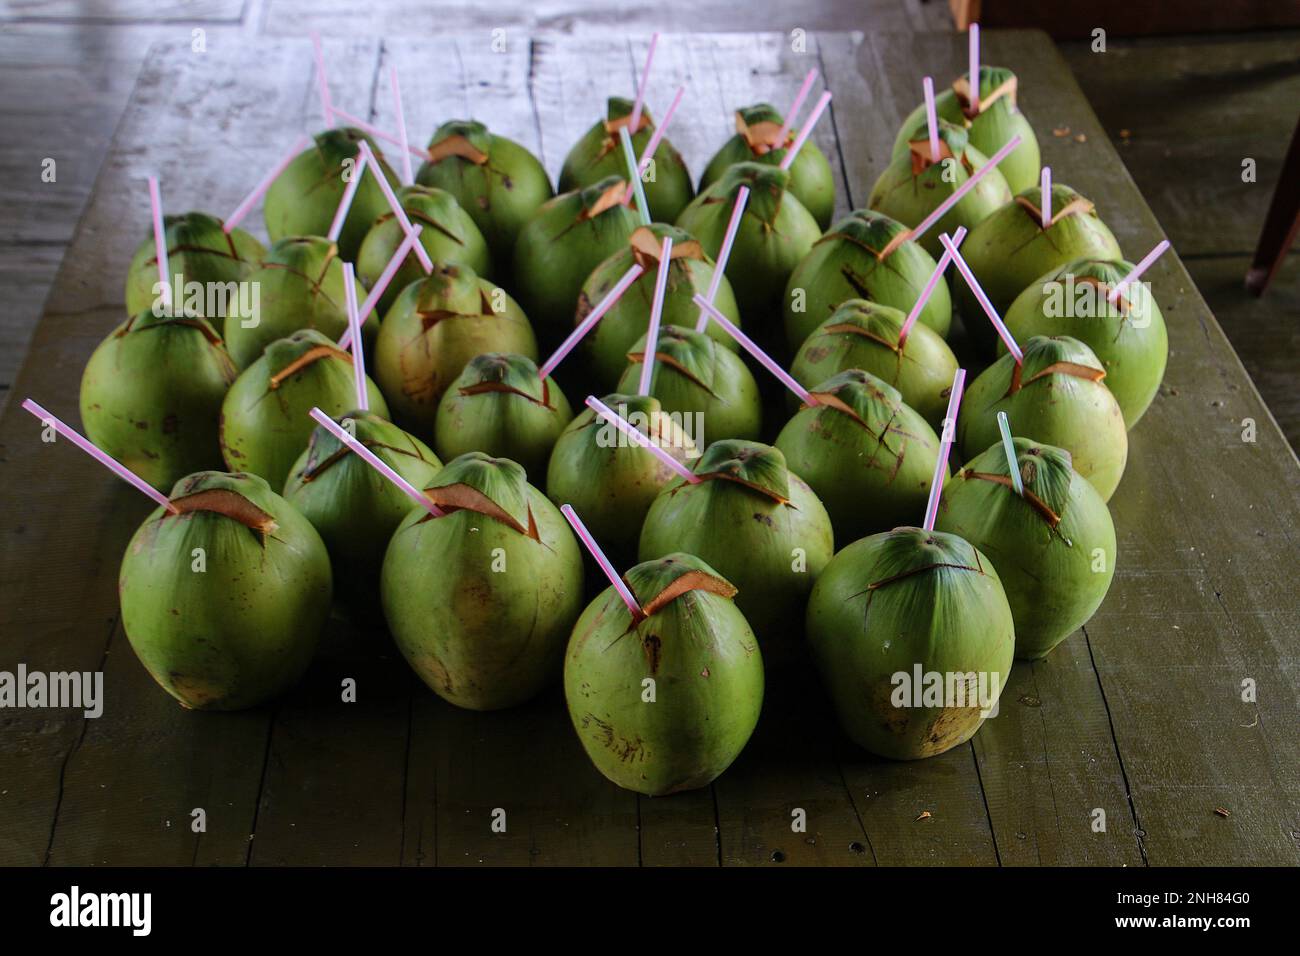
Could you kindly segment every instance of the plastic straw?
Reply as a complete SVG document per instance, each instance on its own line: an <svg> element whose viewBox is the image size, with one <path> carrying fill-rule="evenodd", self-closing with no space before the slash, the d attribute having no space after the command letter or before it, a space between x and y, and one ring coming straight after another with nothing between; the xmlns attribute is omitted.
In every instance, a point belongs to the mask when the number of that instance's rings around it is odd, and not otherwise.
<svg viewBox="0 0 1300 956"><path fill-rule="evenodd" d="M390 70L390 79L398 128L399 143L403 162L404 182L413 182L413 175L410 149L407 134L407 128L403 108L400 86L396 67L392 66Z"/></svg>
<svg viewBox="0 0 1300 956"><path fill-rule="evenodd" d="M635 192L638 213L643 225L649 225L651 221L642 181L638 171L638 166L631 138L625 125L619 131L623 150L629 173L630 181L629 185Z"/></svg>
<svg viewBox="0 0 1300 956"><path fill-rule="evenodd" d="M780 169L785 170L789 169L823 113L833 97L830 91L825 91L821 96L780 165Z"/></svg>
<svg viewBox="0 0 1300 956"><path fill-rule="evenodd" d="M998 314L982 288L947 234L941 234L940 239L946 250L952 254L953 261L982 307L1010 352L1019 365L1023 360L1023 353Z"/></svg>
<svg viewBox="0 0 1300 956"><path fill-rule="evenodd" d="M914 304L900 330L898 345L900 351L904 346L907 338L946 269L952 260L952 255L945 249L929 279L924 287L920 296ZM959 246L967 234L966 227L960 226L953 235L953 246Z"/></svg>
<svg viewBox="0 0 1300 956"><path fill-rule="evenodd" d="M291 147L248 195L244 198L224 224L223 229L227 234L237 227L266 192L274 181L308 144L312 138L304 134L296 139Z"/></svg>
<svg viewBox="0 0 1300 956"><path fill-rule="evenodd" d="M923 526L926 531L933 531L943 485L943 476L949 457L964 385L966 371L962 368L958 368L955 373L946 414L942 423L940 452L936 460Z"/></svg>
<svg viewBox="0 0 1300 956"><path fill-rule="evenodd" d="M398 135L389 133L336 106L333 109L334 114L348 124L356 127L371 136L394 145L401 145L401 141ZM408 144L407 152L416 157L423 159L428 159L428 151Z"/></svg>
<svg viewBox="0 0 1300 956"><path fill-rule="evenodd" d="M355 453L392 483L413 501L434 517L444 517L444 512L439 508L425 495L408 482L318 407L314 407L309 414L314 420L337 438L351 451Z"/></svg>
<svg viewBox="0 0 1300 956"><path fill-rule="evenodd" d="M372 174L379 184L395 216L408 238L413 234L413 227L404 209L401 205L382 171L382 167L377 160L367 141L363 140L360 143L360 150L369 161ZM421 244L415 243L412 248L426 273L431 273L433 265L427 252Z"/></svg>
<svg viewBox="0 0 1300 956"><path fill-rule="evenodd" d="M938 163L940 156L939 131L935 102L935 97L932 77L927 76L923 78L923 87L928 128L931 162Z"/></svg>
<svg viewBox="0 0 1300 956"><path fill-rule="evenodd" d="M703 297L697 294L693 300L709 313L710 317L717 322L762 365L775 376L805 404L810 405L819 404L813 396L755 343L712 305L706 302Z"/></svg>
<svg viewBox="0 0 1300 956"><path fill-rule="evenodd" d="M812 67L802 83L778 133L774 148L781 148L784 144L787 137L818 75L818 70Z"/></svg>
<svg viewBox="0 0 1300 956"><path fill-rule="evenodd" d="M570 504L565 503L560 509L576 534L583 543L632 614L634 620L638 621L646 617L638 602Z"/></svg>
<svg viewBox="0 0 1300 956"><path fill-rule="evenodd" d="M980 101L980 50L979 23L970 23L968 30L970 104L971 113L978 113Z"/></svg>
<svg viewBox="0 0 1300 956"><path fill-rule="evenodd" d="M544 380L552 374L555 369L590 330L619 300L629 287L644 271L643 267L635 262L624 274L610 291L582 321L539 369L539 377Z"/></svg>
<svg viewBox="0 0 1300 956"><path fill-rule="evenodd" d="M681 85L678 89L672 102L653 132L642 153L637 168L637 181L650 163L657 148L664 136L666 128L674 115L685 93L685 87ZM635 183L630 181L623 198L623 205L629 204L634 194Z"/></svg>
<svg viewBox="0 0 1300 956"><path fill-rule="evenodd" d="M364 350L361 344L360 321L356 298L354 265L346 260L343 264L345 302L348 319L348 325L351 335L350 342L355 384L356 406L360 411L369 411L369 406L364 356Z"/></svg>
<svg viewBox="0 0 1300 956"><path fill-rule="evenodd" d="M1024 496L1024 489L1008 419L1005 411L998 411L997 420L1005 453L1008 461L1011 482L1017 495Z"/></svg>
<svg viewBox="0 0 1300 956"><path fill-rule="evenodd" d="M965 196L983 177L1000 163L1022 140L1018 133L991 157L986 163L977 170L927 217L909 232L908 238L914 240L919 238L943 216L948 210Z"/></svg>
<svg viewBox="0 0 1300 956"><path fill-rule="evenodd" d="M738 192L721 248L715 262L707 294L707 301L711 306L714 301L723 276L750 192L748 186L742 186ZM696 332L704 332L708 325L709 313L702 307L695 328Z"/></svg>
<svg viewBox="0 0 1300 956"><path fill-rule="evenodd" d="M317 31L311 31L310 36L313 47L313 52L315 61L320 99L325 126L329 128L335 126L335 119L331 96L329 91L320 35Z"/></svg>
<svg viewBox="0 0 1300 956"><path fill-rule="evenodd" d="M162 287L161 298L164 305L170 309L172 301L165 227L163 220L162 205L158 180L153 176L149 176L148 181L155 248L158 272Z"/></svg>
<svg viewBox="0 0 1300 956"><path fill-rule="evenodd" d="M55 431L105 466L118 476L148 496L156 503L175 514L177 510L167 497L113 458L104 452L31 399L27 398L20 406L42 421L42 423L53 427Z"/></svg>
<svg viewBox="0 0 1300 956"><path fill-rule="evenodd" d="M346 187L326 237L332 242L337 242L340 233L368 163L367 157L363 153L354 167L351 178Z"/></svg>
<svg viewBox="0 0 1300 956"><path fill-rule="evenodd" d="M635 132L642 112L644 101L644 96L660 33L655 32L652 36L630 119L630 125Z"/></svg>
<svg viewBox="0 0 1300 956"><path fill-rule="evenodd" d="M1047 165L1041 168L1040 181L1040 202L1041 224L1044 230L1049 228L1052 223L1051 169Z"/></svg>
<svg viewBox="0 0 1300 956"><path fill-rule="evenodd" d="M1123 290L1131 283L1140 277L1170 246L1170 241L1162 240L1120 282L1108 294L1108 301L1113 304L1117 301Z"/></svg>
<svg viewBox="0 0 1300 956"><path fill-rule="evenodd" d="M690 484L698 483L702 480L683 464L669 454L655 441L635 427L594 396L588 396L585 402L597 415L610 423L635 443L649 451Z"/></svg>
<svg viewBox="0 0 1300 956"><path fill-rule="evenodd" d="M417 226L413 234L408 236L398 248L376 281L359 311L359 323L363 325L409 253L411 249L417 242L424 226ZM342 350L349 350L351 342L351 329L347 329L336 346Z"/></svg>
<svg viewBox="0 0 1300 956"><path fill-rule="evenodd" d="M655 364L655 358L668 277L671 265L672 238L664 237L662 244L653 297L649 326L647 333L645 350L640 377L638 394L649 395Z"/></svg>

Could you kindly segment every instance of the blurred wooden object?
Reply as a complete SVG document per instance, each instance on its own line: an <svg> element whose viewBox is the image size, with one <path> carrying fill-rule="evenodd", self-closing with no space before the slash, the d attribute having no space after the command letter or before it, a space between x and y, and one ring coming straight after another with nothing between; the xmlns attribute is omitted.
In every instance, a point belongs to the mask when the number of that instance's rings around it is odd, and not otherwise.
<svg viewBox="0 0 1300 956"><path fill-rule="evenodd" d="M1266 217L1254 258L1245 280L1246 288L1257 296L1262 295L1278 271L1300 228L1300 121L1298 121L1282 167L1282 172Z"/></svg>
<svg viewBox="0 0 1300 956"><path fill-rule="evenodd" d="M1044 30L1057 39L1090 38L1094 29L1103 28L1112 36L1128 36L1236 31L1300 26L1300 4L1294 0L1181 0L1176 4L1155 0L1097 0L1086 6L1053 3L1028 4L1020 0L948 0L957 28L964 30L974 21L987 28L998 27L1035 28Z"/></svg>

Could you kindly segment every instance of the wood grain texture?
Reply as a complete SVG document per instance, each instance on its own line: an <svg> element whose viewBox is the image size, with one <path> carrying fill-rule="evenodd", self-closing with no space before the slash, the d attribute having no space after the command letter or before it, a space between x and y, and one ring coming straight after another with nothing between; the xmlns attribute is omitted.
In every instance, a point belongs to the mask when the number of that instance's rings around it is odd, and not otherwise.
<svg viewBox="0 0 1300 956"><path fill-rule="evenodd" d="M245 0L3 0L0 4L0 23L7 20L20 22L47 21L70 22L80 24L130 23L177 21L189 23L236 23L242 18Z"/></svg>

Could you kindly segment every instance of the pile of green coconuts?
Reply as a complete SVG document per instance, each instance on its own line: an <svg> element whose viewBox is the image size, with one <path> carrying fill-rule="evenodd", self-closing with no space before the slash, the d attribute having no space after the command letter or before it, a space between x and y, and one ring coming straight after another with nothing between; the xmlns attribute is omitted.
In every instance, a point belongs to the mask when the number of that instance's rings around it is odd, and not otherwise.
<svg viewBox="0 0 1300 956"><path fill-rule="evenodd" d="M632 124L632 103L618 97L566 157L556 192L536 157L477 121L449 121L435 132L412 184L404 185L363 131L329 128L281 172L264 199L269 246L200 212L165 218L171 272L198 283L260 282L261 321L254 327L217 314L156 315L154 240L141 243L126 281L127 317L92 354L81 385L81 417L89 439L170 497L133 534L120 569L121 614L131 645L156 682L189 709L251 708L287 691L308 667L331 613L390 635L417 675L447 702L476 711L519 706L561 679L574 727L596 768L617 785L652 796L708 785L736 759L759 720L767 657L775 671L810 653L846 732L869 752L900 760L938 754L971 738L985 717L979 706L895 705L895 674L1008 675L1013 659L1040 659L1096 612L1114 575L1116 538L1106 503L1125 470L1127 435L1156 394L1168 353L1162 316L1139 282L1111 305L1104 296L1133 268L1090 202L1064 184L1051 187L1052 222L1042 225L1038 142L1016 103L1013 73L985 65L978 109L971 109L964 75L938 97L941 156L932 158L921 108L906 121L868 205L832 223L835 186L826 156L809 140L788 170L780 165L796 134L767 103L736 110L736 127L697 184L668 138L658 144L644 189L651 226L623 199L629 182L617 131ZM363 176L336 242L325 238L364 139L435 264L428 272L410 255L364 328L369 410L357 410L352 356L337 344L347 327L344 261L353 263L361 302L404 236L373 175ZM957 313L987 366L965 390L935 530L921 528L957 360L945 339ZM903 344L898 333L942 253L937 236L967 228L962 254L1024 351L1022 363L1003 351L961 276L949 269ZM713 307L771 349L816 401L791 402L716 322L697 332L697 296L714 286ZM537 365L636 263L645 269L552 378ZM418 506L308 414L317 406L438 507L440 518ZM907 233L1015 134L1023 142L918 242ZM690 481L637 443L611 441L587 394L625 416L694 474ZM621 574L640 612L600 579L559 508L570 503ZM637 393L663 239L673 239L651 389ZM1049 306L1051 282L1096 290L1096 314L1074 319ZM724 277L713 268L740 189L750 192ZM645 110L630 133L639 156L656 128ZM996 413L1005 411L1015 434L1013 467L999 437Z"/></svg>

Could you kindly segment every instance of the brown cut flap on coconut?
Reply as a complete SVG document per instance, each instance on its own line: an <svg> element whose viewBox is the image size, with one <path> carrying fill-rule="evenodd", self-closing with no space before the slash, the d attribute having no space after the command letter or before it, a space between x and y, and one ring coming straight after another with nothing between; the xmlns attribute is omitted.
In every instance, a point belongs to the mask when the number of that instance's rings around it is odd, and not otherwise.
<svg viewBox="0 0 1300 956"><path fill-rule="evenodd" d="M911 161L911 171L913 176L917 176L930 166L947 159L957 159L944 139L939 136L939 155L937 159L931 155L929 138L928 136L922 139L908 142ZM963 165L968 165L962 156Z"/></svg>
<svg viewBox="0 0 1300 956"><path fill-rule="evenodd" d="M672 368L691 382L708 393L711 397L717 397L714 391L672 356L663 352L656 351L655 356L656 363L668 366ZM645 352L641 350L626 353L630 363L643 363L645 359Z"/></svg>
<svg viewBox="0 0 1300 956"><path fill-rule="evenodd" d="M1111 284L1095 276L1084 276L1074 275L1075 285L1089 284L1097 287L1098 295L1108 300L1109 294L1114 288ZM1130 312L1134 308L1135 302L1122 291L1114 304L1118 307L1122 315Z"/></svg>
<svg viewBox="0 0 1300 956"><path fill-rule="evenodd" d="M657 270L662 249L662 242L648 226L639 226L632 234L629 241L634 259L647 272ZM674 242L670 255L670 261L680 259L704 260L705 256L701 245L697 240L691 239L680 243Z"/></svg>
<svg viewBox="0 0 1300 956"><path fill-rule="evenodd" d="M965 565L948 562L936 562L936 563L914 568L869 584L866 589L868 593L918 574L941 568L950 568L984 574L983 568L976 566Z"/></svg>
<svg viewBox="0 0 1300 956"><path fill-rule="evenodd" d="M578 221L593 219L605 212L621 204L623 195L626 190L627 185L625 181L620 181L606 189L599 198L590 208L582 210L578 217Z"/></svg>
<svg viewBox="0 0 1300 956"><path fill-rule="evenodd" d="M171 504L176 515L202 511L217 513L236 521L263 535L271 534L278 526L273 516L259 508L242 495L228 489L214 488L172 499Z"/></svg>
<svg viewBox="0 0 1300 956"><path fill-rule="evenodd" d="M663 590L642 605L642 611L647 617L652 615L672 601L691 590L700 590L716 594L726 598L733 598L738 592L737 588L726 581L699 570L691 570L677 578Z"/></svg>
<svg viewBox="0 0 1300 956"><path fill-rule="evenodd" d="M1018 80L1015 76L1011 76L987 96L981 97L979 110L975 115L979 115L986 111L1001 98L1005 97L1009 98L1011 107L1015 108L1017 104L1017 96ZM963 76L955 80L952 84L952 88L958 99L964 116L968 119L973 118L970 108L970 85L968 77Z"/></svg>
<svg viewBox="0 0 1300 956"><path fill-rule="evenodd" d="M1092 213L1095 208L1095 204L1082 196L1078 196L1062 208L1055 211L1049 224L1049 228L1068 216L1075 215L1084 215ZM1017 196L1014 201L1025 210L1037 222L1041 224L1042 214L1042 209L1023 196Z"/></svg>
<svg viewBox="0 0 1300 956"><path fill-rule="evenodd" d="M546 408L552 408L549 393L549 387L546 381L542 381L542 397L540 401L522 390L500 381L484 381L472 385L459 387L458 390L461 395L473 395L491 392L497 392L514 394L523 397L533 403Z"/></svg>
<svg viewBox="0 0 1300 956"><path fill-rule="evenodd" d="M460 510L472 511L494 519L534 540L540 540L535 518L530 507L528 511L528 526L524 526L484 493L465 483L456 483L448 485L427 488L422 492L430 501L445 512Z"/></svg>
<svg viewBox="0 0 1300 956"><path fill-rule="evenodd" d="M751 125L746 123L741 113L737 111L735 115L735 124L737 132L756 155L764 155L786 144L777 141L781 130L781 124L771 121L761 121Z"/></svg>
<svg viewBox="0 0 1300 956"><path fill-rule="evenodd" d="M833 333L841 333L854 334L877 342L884 346L892 351L898 352L900 348L897 342L891 342L872 331L850 323L838 323L827 326L821 330L822 334Z"/></svg>
<svg viewBox="0 0 1300 956"><path fill-rule="evenodd" d="M907 229L895 235L885 247L876 254L877 261L882 261L889 257L892 253L906 241L912 239L913 233L913 229Z"/></svg>
<svg viewBox="0 0 1300 956"><path fill-rule="evenodd" d="M776 493L770 489L746 480L731 472L709 472L707 473L698 473L698 477L702 480L722 480L729 481L751 490L770 499L780 505L793 505L789 498Z"/></svg>
<svg viewBox="0 0 1300 956"><path fill-rule="evenodd" d="M1054 530L1059 525L1062 519L1046 502L1029 489L1025 488L1023 494L1023 499L1035 509ZM1014 486L1009 476L995 474L966 471L966 478L987 481L1000 484L1014 490Z"/></svg>
<svg viewBox="0 0 1300 956"><path fill-rule="evenodd" d="M1049 365L1025 380L1021 379L1022 367L1018 362L1013 369L1011 385L1006 395L1011 395L1035 381L1051 374L1062 374L1094 382L1100 381L1107 376L1105 370L1067 361L1060 361Z"/></svg>
<svg viewBox="0 0 1300 956"><path fill-rule="evenodd" d="M222 345L223 341L209 323L198 318L188 317L174 317L164 322L156 323L139 330L134 329L136 317L132 317L129 322L116 333L116 337L120 338L133 331L145 331L171 325L178 325L190 327L200 331L211 345Z"/></svg>
<svg viewBox="0 0 1300 956"><path fill-rule="evenodd" d="M430 163L436 163L447 157L454 156L463 158L477 165L484 165L488 163L489 158L487 154L474 147L466 137L459 135L451 135L427 149Z"/></svg>
<svg viewBox="0 0 1300 956"><path fill-rule="evenodd" d="M282 382L296 373L322 359L329 357L336 357L346 361L349 365L353 363L351 355L331 346L321 345L311 348L271 377L269 383L269 389L276 390Z"/></svg>
<svg viewBox="0 0 1300 956"><path fill-rule="evenodd" d="M630 129L631 113L613 120L605 119L604 126L606 133L613 138L617 139L619 135L619 130L625 127L629 127L629 134L633 135L650 126L652 122L648 111L643 107L636 130Z"/></svg>

